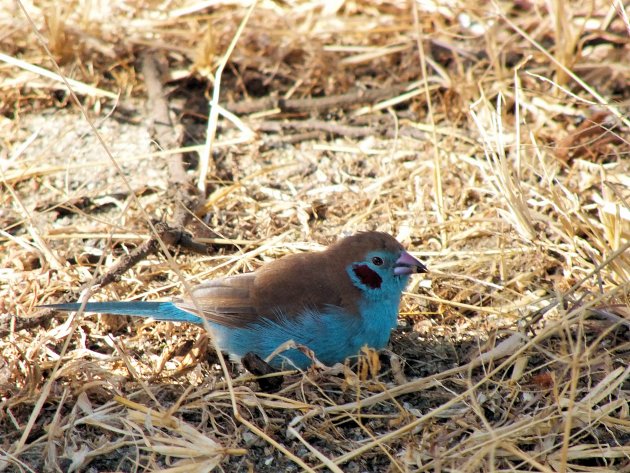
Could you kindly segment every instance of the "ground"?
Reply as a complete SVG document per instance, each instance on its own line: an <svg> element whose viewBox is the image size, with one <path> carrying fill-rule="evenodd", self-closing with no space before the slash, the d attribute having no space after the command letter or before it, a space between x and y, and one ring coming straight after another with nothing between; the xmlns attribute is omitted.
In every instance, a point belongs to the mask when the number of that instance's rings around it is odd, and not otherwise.
<svg viewBox="0 0 630 473"><path fill-rule="evenodd" d="M173 2L87 4L69 1L0 6L2 66L0 73L0 179L0 469L4 471L347 471L626 471L630 466L630 306L630 171L628 123L630 24L621 2L521 2L472 6L419 2L258 2L252 8L234 1L207 5ZM90 296L91 300L152 300L176 297L189 285L211 278L248 271L285 254L320 250L341 236L363 230L388 231L429 267L429 274L414 276L403 297L399 327L382 353L367 352L360 363L283 373L279 391L267 393L252 375L228 360L224 370L203 327L95 314L67 315L38 306ZM75 102L66 85L35 66L74 80ZM212 95L217 97L219 115L208 124Z"/></svg>

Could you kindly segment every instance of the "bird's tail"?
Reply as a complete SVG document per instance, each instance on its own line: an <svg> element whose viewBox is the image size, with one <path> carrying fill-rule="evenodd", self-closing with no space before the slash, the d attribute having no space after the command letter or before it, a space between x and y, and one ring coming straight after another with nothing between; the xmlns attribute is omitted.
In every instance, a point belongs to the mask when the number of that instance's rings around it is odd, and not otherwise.
<svg viewBox="0 0 630 473"><path fill-rule="evenodd" d="M170 302L146 302L139 301L135 302L94 302L85 304L84 311L121 315L148 317L162 321L168 321L185 322L197 324L203 324L202 319L194 314L180 309ZM77 311L81 307L81 303L65 303L61 304L44 305L39 307L62 311Z"/></svg>

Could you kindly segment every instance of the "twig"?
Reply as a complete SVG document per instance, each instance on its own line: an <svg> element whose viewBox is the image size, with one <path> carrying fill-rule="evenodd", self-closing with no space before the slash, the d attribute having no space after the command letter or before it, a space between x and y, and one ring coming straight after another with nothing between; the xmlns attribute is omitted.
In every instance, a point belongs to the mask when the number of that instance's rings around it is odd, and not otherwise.
<svg viewBox="0 0 630 473"><path fill-rule="evenodd" d="M90 287L97 285L103 287L115 281L118 281L123 274L140 261L144 259L149 255L157 253L160 248L159 241L162 240L166 246L180 246L195 252L203 254L207 254L208 250L208 246L194 242L191 237L179 228L174 228L163 222L159 222L154 225L158 233L128 254L123 256L104 274L89 283Z"/></svg>
<svg viewBox="0 0 630 473"><path fill-rule="evenodd" d="M384 124L376 126L355 126L345 125L334 122L315 120L299 121L301 120L291 120L287 121L268 121L262 122L252 127L258 131L273 132L280 132L285 129L308 130L309 132L302 133L304 139L312 139L313 135L312 131L317 131L352 138L361 138L367 136L376 136L381 137L394 138L395 130L388 124ZM413 127L402 127L399 131L398 136L407 136L419 139L426 139L426 133ZM295 139L289 142L296 142ZM288 139L282 142L289 141Z"/></svg>
<svg viewBox="0 0 630 473"><path fill-rule="evenodd" d="M174 127L170 115L168 103L160 77L164 74L160 73L160 62L155 54L148 53L144 56L142 62L142 71L144 75L147 90L150 120L154 138L160 148L165 149L175 149L180 146L182 133ZM175 153L169 160L169 188L174 190L173 198L176 202L176 207L173 218L175 226L185 227L199 204L201 195L192 184L189 179L184 166L182 153Z"/></svg>
<svg viewBox="0 0 630 473"><path fill-rule="evenodd" d="M401 84L396 84L388 87L376 89L356 89L345 94L322 97L299 99L276 99L268 97L254 101L225 105L224 107L234 113L239 114L247 114L277 108L284 112L308 112L321 111L333 108L348 108L354 105L373 102L388 97L397 95L418 83L415 82L409 82Z"/></svg>

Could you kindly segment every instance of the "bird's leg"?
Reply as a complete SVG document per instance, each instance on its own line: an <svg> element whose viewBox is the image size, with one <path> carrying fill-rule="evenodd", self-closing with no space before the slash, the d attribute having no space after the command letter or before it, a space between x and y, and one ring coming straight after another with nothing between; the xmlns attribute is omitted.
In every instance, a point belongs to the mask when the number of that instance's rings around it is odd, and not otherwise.
<svg viewBox="0 0 630 473"><path fill-rule="evenodd" d="M245 369L255 376L260 377L256 379L261 391L269 393L277 392L280 388L283 382L283 375L273 376L266 376L279 372L253 352L248 352L242 357L241 361Z"/></svg>

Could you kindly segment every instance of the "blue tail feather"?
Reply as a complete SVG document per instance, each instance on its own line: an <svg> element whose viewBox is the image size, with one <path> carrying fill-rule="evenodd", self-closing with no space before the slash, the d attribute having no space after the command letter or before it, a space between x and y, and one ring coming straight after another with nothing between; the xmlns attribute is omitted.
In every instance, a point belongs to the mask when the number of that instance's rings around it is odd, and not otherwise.
<svg viewBox="0 0 630 473"><path fill-rule="evenodd" d="M202 324L203 322L201 318L189 312L180 309L170 302L146 302L139 301L135 302L94 302L85 304L85 312L93 312L144 317L149 317L156 320L165 321L185 322L197 324ZM40 306L42 307L62 311L77 311L81 307L81 303L65 303Z"/></svg>

